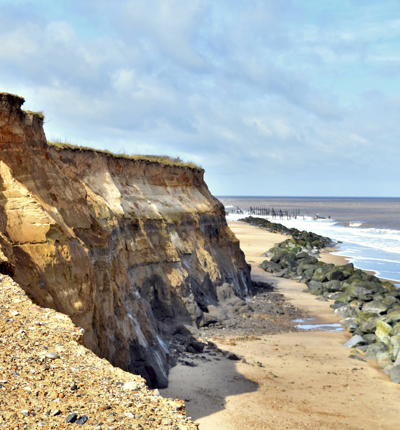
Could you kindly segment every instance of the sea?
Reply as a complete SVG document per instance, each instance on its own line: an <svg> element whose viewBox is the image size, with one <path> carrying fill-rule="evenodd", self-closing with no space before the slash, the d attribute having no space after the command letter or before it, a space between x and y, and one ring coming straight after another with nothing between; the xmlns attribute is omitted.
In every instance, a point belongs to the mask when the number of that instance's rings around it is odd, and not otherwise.
<svg viewBox="0 0 400 430"><path fill-rule="evenodd" d="M245 196L241 197L219 196L218 199L224 204L227 214L227 220L237 220L249 215L250 207L272 208L276 211L288 212L291 217L286 216L273 218L269 216L253 215L265 218L292 228L313 232L328 237L337 242L337 255L348 257L357 268L374 271L378 277L391 280L396 286L400 288L400 198L363 198L315 197L253 197ZM297 213L296 218L292 215Z"/></svg>

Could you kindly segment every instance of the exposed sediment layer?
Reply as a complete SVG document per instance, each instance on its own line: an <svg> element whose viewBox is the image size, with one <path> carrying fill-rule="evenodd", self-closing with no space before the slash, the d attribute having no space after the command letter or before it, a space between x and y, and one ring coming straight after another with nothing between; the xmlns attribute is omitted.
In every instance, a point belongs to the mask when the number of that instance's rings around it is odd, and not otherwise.
<svg viewBox="0 0 400 430"><path fill-rule="evenodd" d="M20 110L24 100L20 97L2 93L0 99L0 267L2 273L11 275L37 304L55 309L70 316L74 323L85 330L84 343L97 354L123 369L142 375L151 386L167 385L167 374L171 361L167 339L185 324L202 326L209 323L208 306L216 306L228 293L243 297L247 293L249 270L238 242L227 226L222 205L210 193L203 179L203 171L186 167L167 166L154 162L116 158L111 155L88 150L59 149L47 146L41 115Z"/></svg>

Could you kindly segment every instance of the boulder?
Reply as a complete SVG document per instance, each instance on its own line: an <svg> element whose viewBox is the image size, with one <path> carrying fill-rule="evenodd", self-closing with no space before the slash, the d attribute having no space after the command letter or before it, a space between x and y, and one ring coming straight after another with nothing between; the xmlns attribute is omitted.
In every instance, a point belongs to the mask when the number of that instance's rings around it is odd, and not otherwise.
<svg viewBox="0 0 400 430"><path fill-rule="evenodd" d="M297 266L296 255L293 253L291 252L283 256L279 262L282 267L295 267Z"/></svg>
<svg viewBox="0 0 400 430"><path fill-rule="evenodd" d="M362 337L358 335L355 335L350 339L343 345L344 347L353 348L366 343Z"/></svg>
<svg viewBox="0 0 400 430"><path fill-rule="evenodd" d="M322 291L322 283L317 281L312 280L308 282L306 282L306 284L309 290L321 289Z"/></svg>
<svg viewBox="0 0 400 430"><path fill-rule="evenodd" d="M333 265L329 264L325 264L325 265L318 268L315 271L312 279L321 282L328 281L327 274L332 269Z"/></svg>
<svg viewBox="0 0 400 430"><path fill-rule="evenodd" d="M384 299L382 299L383 303L392 305L395 304L399 304L398 301L398 299L391 294L389 293L384 295Z"/></svg>
<svg viewBox="0 0 400 430"><path fill-rule="evenodd" d="M309 256L310 255L306 252L299 252L296 256L297 260L306 259L310 257ZM313 258L317 263L317 259L315 257L311 257L310 258Z"/></svg>
<svg viewBox="0 0 400 430"><path fill-rule="evenodd" d="M366 358L369 359L375 360L376 359L376 355L381 352L385 352L389 350L388 346L384 343L379 341L370 345L369 346L366 353Z"/></svg>
<svg viewBox="0 0 400 430"><path fill-rule="evenodd" d="M377 340L376 336L374 335L376 334L365 334L367 335L363 335L364 340L368 343L366 344L372 344L376 342Z"/></svg>
<svg viewBox="0 0 400 430"><path fill-rule="evenodd" d="M326 274L326 279L327 277L328 281L335 281L333 280L341 281L345 279L345 276L343 272L339 270L336 269L336 270L331 271Z"/></svg>
<svg viewBox="0 0 400 430"><path fill-rule="evenodd" d="M400 365L395 365L389 372L389 377L390 375L391 382L398 383L400 383Z"/></svg>
<svg viewBox="0 0 400 430"><path fill-rule="evenodd" d="M366 352L369 346L370 345L366 344L364 345L360 345L356 346L357 350L359 350L363 352L363 353L367 353Z"/></svg>
<svg viewBox="0 0 400 430"><path fill-rule="evenodd" d="M338 266L336 266L337 268L343 272L345 271L350 273L353 274L354 274L354 267L353 263L347 263L349 264Z"/></svg>
<svg viewBox="0 0 400 430"><path fill-rule="evenodd" d="M400 334L400 322L399 322L395 324L392 329L390 333L390 336L395 336L399 334Z"/></svg>
<svg viewBox="0 0 400 430"><path fill-rule="evenodd" d="M230 360L236 361L240 360L240 357L235 354L231 352L225 357Z"/></svg>
<svg viewBox="0 0 400 430"><path fill-rule="evenodd" d="M200 328L201 327L207 326L211 324L219 323L221 322L219 318L215 315L214 315L207 313L203 313L202 318L199 324Z"/></svg>
<svg viewBox="0 0 400 430"><path fill-rule="evenodd" d="M222 285L217 287L216 290L217 298L219 302L224 302L228 299L235 297L235 286L231 284L227 283L223 283Z"/></svg>
<svg viewBox="0 0 400 430"><path fill-rule="evenodd" d="M365 303L359 300L352 300L349 304L352 309L357 309L355 310L360 311L364 304Z"/></svg>
<svg viewBox="0 0 400 430"><path fill-rule="evenodd" d="M344 318L353 318L355 315L355 311L351 309L349 305L347 304L343 304L343 306L337 308L332 312L335 314Z"/></svg>
<svg viewBox="0 0 400 430"><path fill-rule="evenodd" d="M330 300L332 300L336 301L339 296L340 296L341 292L335 292L333 293L326 293L326 297Z"/></svg>
<svg viewBox="0 0 400 430"><path fill-rule="evenodd" d="M365 322L369 320L371 318L379 318L380 316L380 315L376 313L372 313L366 312L362 310L357 313L357 320L356 322L360 325Z"/></svg>
<svg viewBox="0 0 400 430"><path fill-rule="evenodd" d="M391 312L387 314L387 318L389 318L393 323L397 322L396 323L400 321L400 309Z"/></svg>
<svg viewBox="0 0 400 430"><path fill-rule="evenodd" d="M346 288L345 293L352 298L358 298L361 296L366 296L370 294L371 293L368 289L364 287L357 281L352 283Z"/></svg>
<svg viewBox="0 0 400 430"><path fill-rule="evenodd" d="M400 296L400 292L398 288L390 282L388 281L384 281L386 282L382 282L381 285L387 292L394 293L399 293L399 298Z"/></svg>
<svg viewBox="0 0 400 430"><path fill-rule="evenodd" d="M285 256L289 255L289 252L285 250L281 250L277 252L272 256L270 261L274 262L275 263L279 263Z"/></svg>
<svg viewBox="0 0 400 430"><path fill-rule="evenodd" d="M325 282L323 283L323 287L325 291L330 292L336 292L341 291L341 286L340 281L336 280L331 280L327 282Z"/></svg>
<svg viewBox="0 0 400 430"><path fill-rule="evenodd" d="M290 272L290 269L286 268L284 269L279 271L273 274L274 277L283 277Z"/></svg>
<svg viewBox="0 0 400 430"><path fill-rule="evenodd" d="M341 293L336 300L336 303L348 303L352 300L352 296L346 293Z"/></svg>
<svg viewBox="0 0 400 430"><path fill-rule="evenodd" d="M276 272L282 270L282 267L278 264L272 261L265 260L257 267L259 267L266 271L271 273Z"/></svg>
<svg viewBox="0 0 400 430"><path fill-rule="evenodd" d="M307 269L302 273L302 277L300 281L301 283L305 283L311 280L313 276L314 272L314 269Z"/></svg>
<svg viewBox="0 0 400 430"><path fill-rule="evenodd" d="M393 364L388 351L382 351L376 353L376 359L377 363L382 369L386 367L387 365L392 364Z"/></svg>
<svg viewBox="0 0 400 430"><path fill-rule="evenodd" d="M390 308L391 304L387 304L382 301L384 300L374 300L372 301L364 304L363 309L364 312L375 313L379 314L384 313Z"/></svg>
<svg viewBox="0 0 400 430"><path fill-rule="evenodd" d="M350 309L350 307L348 303L340 303L336 302L331 306L333 309L333 313L340 316L344 317L348 317L348 315L345 315L348 309Z"/></svg>
<svg viewBox="0 0 400 430"><path fill-rule="evenodd" d="M194 352L198 353L202 353L204 349L205 345L204 343L192 340L189 344L186 349L190 348L195 351Z"/></svg>
<svg viewBox="0 0 400 430"><path fill-rule="evenodd" d="M383 368L383 372L387 374L389 374L390 370L395 366L391 363L387 365Z"/></svg>
<svg viewBox="0 0 400 430"><path fill-rule="evenodd" d="M350 295L355 298L360 298L370 296L376 293L381 293L385 291L379 283L375 282L355 280L350 283L346 289L346 293Z"/></svg>
<svg viewBox="0 0 400 430"><path fill-rule="evenodd" d="M299 267L301 267L303 271L310 270L311 270L312 268L313 272L321 266L320 264L316 263L309 263L306 261L299 263Z"/></svg>
<svg viewBox="0 0 400 430"><path fill-rule="evenodd" d="M313 295L320 296L324 293L323 292L322 289L314 288L316 289L309 289L308 292Z"/></svg>
<svg viewBox="0 0 400 430"><path fill-rule="evenodd" d="M369 318L369 319L361 324L356 330L357 334L362 334L360 335L369 334L374 334L376 330L376 326L377 324L378 318Z"/></svg>
<svg viewBox="0 0 400 430"><path fill-rule="evenodd" d="M393 361L397 361L396 360L399 355L400 351L400 335L395 335L397 336L390 337L390 339L389 352Z"/></svg>
<svg viewBox="0 0 400 430"><path fill-rule="evenodd" d="M346 318L339 322L351 333L352 333L358 328L358 324L354 321L356 321L356 318Z"/></svg>
<svg viewBox="0 0 400 430"><path fill-rule="evenodd" d="M375 334L377 337L378 338L384 338L388 337L392 329L392 327L388 324L380 320L378 320L376 324L376 329Z"/></svg>

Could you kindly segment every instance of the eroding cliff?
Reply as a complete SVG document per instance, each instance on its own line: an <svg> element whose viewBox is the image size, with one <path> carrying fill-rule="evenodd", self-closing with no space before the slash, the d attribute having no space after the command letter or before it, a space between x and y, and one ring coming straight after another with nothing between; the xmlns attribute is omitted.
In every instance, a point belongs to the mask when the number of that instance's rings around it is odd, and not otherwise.
<svg viewBox="0 0 400 430"><path fill-rule="evenodd" d="M8 94L0 93L0 272L11 275L37 304L68 314L74 323L85 329L84 342L88 347L117 366L143 376L152 386L166 386L170 357L168 339L185 324L201 326L213 321L208 310L217 308L221 300L235 296L241 298L246 295L249 278L249 270L238 242L227 226L222 204L211 195L203 179L203 170L121 158L90 150L61 149L47 145L41 115L21 110L24 99Z"/></svg>

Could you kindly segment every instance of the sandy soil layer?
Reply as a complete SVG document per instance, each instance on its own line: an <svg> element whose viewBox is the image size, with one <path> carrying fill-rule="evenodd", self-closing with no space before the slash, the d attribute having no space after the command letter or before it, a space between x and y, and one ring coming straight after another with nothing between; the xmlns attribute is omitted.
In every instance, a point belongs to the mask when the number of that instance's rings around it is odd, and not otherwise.
<svg viewBox="0 0 400 430"><path fill-rule="evenodd" d="M171 370L169 388L161 391L164 396L185 399L188 415L198 422L202 430L289 429L387 429L397 426L400 419L399 403L400 399L400 386L390 382L388 378L375 363L349 358L352 351L342 346L351 336L345 331L332 331L315 330L309 331L265 335L246 340L219 336L217 344L221 350L234 353L243 358L239 361L228 360L223 352L205 352L195 368L179 365ZM332 314L329 304L303 291L305 286L291 280L276 278L257 267L264 259L261 254L286 237L266 232L244 223L232 222L230 226L239 239L247 260L252 266L252 280L262 282L267 282L275 286L278 292L283 293L291 304L314 316L311 320L301 322L307 324L337 324L341 318ZM345 265L346 261L343 257L324 254L323 260Z"/></svg>

